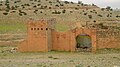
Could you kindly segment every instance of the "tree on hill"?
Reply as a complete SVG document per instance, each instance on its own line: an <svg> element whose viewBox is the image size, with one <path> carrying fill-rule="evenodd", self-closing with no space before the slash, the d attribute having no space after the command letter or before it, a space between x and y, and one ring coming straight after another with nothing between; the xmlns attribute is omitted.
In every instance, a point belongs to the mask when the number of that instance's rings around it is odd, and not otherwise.
<svg viewBox="0 0 120 67"><path fill-rule="evenodd" d="M7 9L10 9L9 2L9 0L6 0L5 3Z"/></svg>
<svg viewBox="0 0 120 67"><path fill-rule="evenodd" d="M68 1L64 1L65 4L69 4L69 2Z"/></svg>
<svg viewBox="0 0 120 67"><path fill-rule="evenodd" d="M112 8L109 6L106 7L107 10L111 10L112 12Z"/></svg>
<svg viewBox="0 0 120 67"><path fill-rule="evenodd" d="M92 4L92 6L97 6L94 4Z"/></svg>
<svg viewBox="0 0 120 67"><path fill-rule="evenodd" d="M82 1L78 1L78 4L82 4Z"/></svg>

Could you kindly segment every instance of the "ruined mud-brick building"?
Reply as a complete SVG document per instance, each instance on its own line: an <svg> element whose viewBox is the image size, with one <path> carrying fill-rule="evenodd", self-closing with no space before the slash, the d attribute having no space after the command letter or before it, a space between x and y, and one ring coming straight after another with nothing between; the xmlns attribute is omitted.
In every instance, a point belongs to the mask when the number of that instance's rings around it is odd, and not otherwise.
<svg viewBox="0 0 120 67"><path fill-rule="evenodd" d="M109 36L110 31L109 33L108 31L108 34L103 33L103 31L97 30L93 28L87 28L77 27L74 29L63 32L59 32L54 29L52 29L50 25L51 21L50 22L48 21L42 20L36 21L32 21L32 20L27 23L28 26L27 27L28 32L27 30L27 39L22 42L21 43L18 47L18 51L23 52L36 52L40 51L45 52L53 50L62 51L73 51L82 50L80 49L84 50L84 49L89 51L93 51L93 52L97 50L95 49L104 48L120 48L119 39L120 41L119 37L118 39L111 36ZM111 34L111 35L115 35L116 34L117 37L117 34L119 35L119 33L114 33L115 34ZM113 32L112 30L111 32Z"/></svg>

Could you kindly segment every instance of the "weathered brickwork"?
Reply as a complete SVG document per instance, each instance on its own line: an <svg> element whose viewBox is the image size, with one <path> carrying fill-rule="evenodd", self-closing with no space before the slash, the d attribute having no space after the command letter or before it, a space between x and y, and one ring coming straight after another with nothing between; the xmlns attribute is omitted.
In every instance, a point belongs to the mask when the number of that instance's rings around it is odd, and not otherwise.
<svg viewBox="0 0 120 67"><path fill-rule="evenodd" d="M18 46L19 50L18 48L18 51L25 52L31 52L31 51L35 52L39 51L46 52L48 51L48 35L47 37L48 31L50 29L47 28L48 26L46 21L42 20L36 21L32 21L32 20L27 24L28 26L27 30L28 29L27 35L27 39Z"/></svg>
<svg viewBox="0 0 120 67"><path fill-rule="evenodd" d="M81 34L85 34L84 33L90 36L92 40L92 42L91 47L92 45L91 51L94 51L92 52L96 51L96 29L80 28L76 28L76 29L63 32L59 32L53 29L47 28L51 26L47 26L49 25L47 24L50 23L44 20L41 20L37 21L31 21L27 24L28 26L28 30L27 35L28 35L26 40L21 43L18 47L18 51L23 52L35 52L39 51L46 52L51 50L64 51L75 51L76 49L76 37Z"/></svg>
<svg viewBox="0 0 120 67"><path fill-rule="evenodd" d="M98 29L97 32L97 47L98 49L105 48L120 48L120 31L118 29L110 28L108 29Z"/></svg>
<svg viewBox="0 0 120 67"><path fill-rule="evenodd" d="M83 28L82 26L77 26L75 29L66 31L64 32L59 32L54 29L54 26L51 25L54 24L54 21L52 20L47 21L43 20L34 21L32 20L30 21L29 21L27 25L28 25L27 30L28 28L27 36L26 40L25 40L22 42L21 43L18 47L18 51L23 52L35 52L40 51L45 52L53 50L62 51L76 51L76 44L77 46L76 38L77 36L83 34L88 34L86 35L90 36L91 40L91 51L94 52L97 50L95 49L108 48L120 48L120 32L118 28L112 27L106 27L101 24L100 24L94 28L86 27ZM77 25L79 25L78 23Z"/></svg>

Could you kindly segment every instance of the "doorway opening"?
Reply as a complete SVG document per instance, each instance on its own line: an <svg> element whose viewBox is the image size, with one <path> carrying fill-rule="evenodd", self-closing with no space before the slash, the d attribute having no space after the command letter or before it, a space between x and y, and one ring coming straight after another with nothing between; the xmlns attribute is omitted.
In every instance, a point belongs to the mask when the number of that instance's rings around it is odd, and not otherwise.
<svg viewBox="0 0 120 67"><path fill-rule="evenodd" d="M92 43L91 37L89 35L85 34L81 34L77 36L76 39L76 50L79 51L91 51Z"/></svg>

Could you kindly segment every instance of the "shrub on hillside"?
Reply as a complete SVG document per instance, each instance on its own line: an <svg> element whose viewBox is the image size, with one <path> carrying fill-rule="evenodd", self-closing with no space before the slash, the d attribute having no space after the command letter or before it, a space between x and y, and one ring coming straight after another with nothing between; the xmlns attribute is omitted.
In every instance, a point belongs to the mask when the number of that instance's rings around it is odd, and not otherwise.
<svg viewBox="0 0 120 67"><path fill-rule="evenodd" d="M97 14L97 12L94 13Z"/></svg>
<svg viewBox="0 0 120 67"><path fill-rule="evenodd" d="M120 18L120 16L118 15L115 17Z"/></svg>
<svg viewBox="0 0 120 67"><path fill-rule="evenodd" d="M30 0L28 1L32 1L34 0Z"/></svg>
<svg viewBox="0 0 120 67"><path fill-rule="evenodd" d="M56 11L52 12L52 14L61 14L61 12L59 11L54 10Z"/></svg>
<svg viewBox="0 0 120 67"><path fill-rule="evenodd" d="M70 11L70 13L73 13L73 11Z"/></svg>
<svg viewBox="0 0 120 67"><path fill-rule="evenodd" d="M82 4L82 1L78 1L78 4Z"/></svg>
<svg viewBox="0 0 120 67"><path fill-rule="evenodd" d="M48 8L47 7L47 6L48 5L44 6L44 9Z"/></svg>
<svg viewBox="0 0 120 67"><path fill-rule="evenodd" d="M12 5L11 10L16 10L14 6L13 7Z"/></svg>
<svg viewBox="0 0 120 67"><path fill-rule="evenodd" d="M60 6L56 4L55 6L58 7Z"/></svg>
<svg viewBox="0 0 120 67"><path fill-rule="evenodd" d="M34 5L33 8L36 8L38 6Z"/></svg>
<svg viewBox="0 0 120 67"><path fill-rule="evenodd" d="M15 13L17 11L11 11L11 13Z"/></svg>
<svg viewBox="0 0 120 67"><path fill-rule="evenodd" d="M60 6L64 6L64 4L60 4Z"/></svg>
<svg viewBox="0 0 120 67"><path fill-rule="evenodd" d="M50 0L49 3L52 3Z"/></svg>
<svg viewBox="0 0 120 67"><path fill-rule="evenodd" d="M84 13L84 15L87 15L87 13Z"/></svg>
<svg viewBox="0 0 120 67"><path fill-rule="evenodd" d="M40 6L42 4L37 4L37 6Z"/></svg>
<svg viewBox="0 0 120 67"><path fill-rule="evenodd" d="M113 9L109 6L106 7L107 11L112 11Z"/></svg>
<svg viewBox="0 0 120 67"><path fill-rule="evenodd" d="M105 9L106 8L101 8L101 11L104 11Z"/></svg>
<svg viewBox="0 0 120 67"><path fill-rule="evenodd" d="M92 4L92 6L97 6L94 4Z"/></svg>
<svg viewBox="0 0 120 67"><path fill-rule="evenodd" d="M37 2L37 0L34 0L34 2Z"/></svg>
<svg viewBox="0 0 120 67"><path fill-rule="evenodd" d="M6 12L4 13L2 14L4 15L8 15L8 13Z"/></svg>
<svg viewBox="0 0 120 67"><path fill-rule="evenodd" d="M35 10L34 13L37 14L37 11L39 10Z"/></svg>
<svg viewBox="0 0 120 67"><path fill-rule="evenodd" d="M89 19L92 19L92 15L88 15Z"/></svg>
<svg viewBox="0 0 120 67"><path fill-rule="evenodd" d="M72 1L71 4L74 4Z"/></svg>
<svg viewBox="0 0 120 67"><path fill-rule="evenodd" d="M93 11L89 11L92 13L93 13Z"/></svg>
<svg viewBox="0 0 120 67"><path fill-rule="evenodd" d="M22 11L23 10L19 10L19 14L20 16L27 15L27 13Z"/></svg>
<svg viewBox="0 0 120 67"><path fill-rule="evenodd" d="M86 12L84 10L81 12Z"/></svg>
<svg viewBox="0 0 120 67"><path fill-rule="evenodd" d="M19 13L19 16L22 16L22 13Z"/></svg>
<svg viewBox="0 0 120 67"><path fill-rule="evenodd" d="M95 23L96 21L97 20L92 21Z"/></svg>
<svg viewBox="0 0 120 67"><path fill-rule="evenodd" d="M109 13L107 16L108 17L110 17Z"/></svg>
<svg viewBox="0 0 120 67"><path fill-rule="evenodd" d="M18 8L20 6L15 5L15 8Z"/></svg>
<svg viewBox="0 0 120 67"><path fill-rule="evenodd" d="M24 15L27 15L27 13L23 12Z"/></svg>
<svg viewBox="0 0 120 67"><path fill-rule="evenodd" d="M9 9L10 9L10 5L8 4L6 4L6 8Z"/></svg>
<svg viewBox="0 0 120 67"><path fill-rule="evenodd" d="M0 6L3 6L1 3Z"/></svg>
<svg viewBox="0 0 120 67"><path fill-rule="evenodd" d="M43 13L41 10L40 13Z"/></svg>
<svg viewBox="0 0 120 67"><path fill-rule="evenodd" d="M49 7L50 10L52 7Z"/></svg>
<svg viewBox="0 0 120 67"><path fill-rule="evenodd" d="M39 0L38 0L38 2L42 2Z"/></svg>
<svg viewBox="0 0 120 67"><path fill-rule="evenodd" d="M7 9L4 11L8 12L11 10Z"/></svg>
<svg viewBox="0 0 120 67"><path fill-rule="evenodd" d="M65 8L63 11L62 9L62 13L66 13L66 12Z"/></svg>
<svg viewBox="0 0 120 67"><path fill-rule="evenodd" d="M79 10L79 8L75 7L75 10Z"/></svg>
<svg viewBox="0 0 120 67"><path fill-rule="evenodd" d="M102 17L102 15L100 14L97 15L100 17Z"/></svg>
<svg viewBox="0 0 120 67"><path fill-rule="evenodd" d="M81 5L76 5L79 6Z"/></svg>
<svg viewBox="0 0 120 67"><path fill-rule="evenodd" d="M65 4L69 4L69 2L68 1L64 1Z"/></svg>

